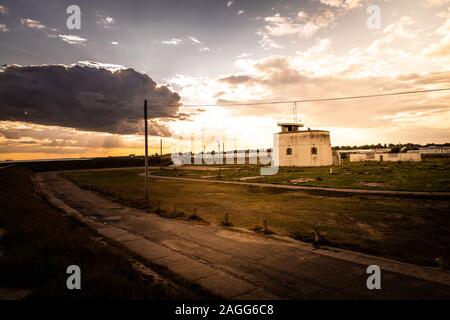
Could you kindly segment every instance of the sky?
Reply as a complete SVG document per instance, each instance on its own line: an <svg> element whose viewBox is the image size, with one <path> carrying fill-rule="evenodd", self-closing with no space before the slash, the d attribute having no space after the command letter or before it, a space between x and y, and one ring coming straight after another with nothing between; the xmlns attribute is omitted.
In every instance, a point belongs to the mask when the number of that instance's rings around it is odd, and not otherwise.
<svg viewBox="0 0 450 320"><path fill-rule="evenodd" d="M150 152L159 152L159 140L163 138L164 152L213 149L223 142L226 149L270 148L279 121L293 121L293 104L273 104L253 106L226 106L230 103L313 99L442 88L450 88L450 0L309 0L299 1L234 0L96 1L0 0L0 160L128 155L143 153L143 100L149 100L150 132ZM450 91L354 100L297 103L299 120L309 128L330 130L332 145L357 145L383 143L442 143L450 141ZM70 29L67 23L72 17L71 4L80 8L79 29Z"/></svg>

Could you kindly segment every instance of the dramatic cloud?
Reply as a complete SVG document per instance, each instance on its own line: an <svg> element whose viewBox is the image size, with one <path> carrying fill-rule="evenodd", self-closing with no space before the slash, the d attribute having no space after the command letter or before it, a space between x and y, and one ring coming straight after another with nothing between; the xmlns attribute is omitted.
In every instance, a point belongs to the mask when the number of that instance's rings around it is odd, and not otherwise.
<svg viewBox="0 0 450 320"><path fill-rule="evenodd" d="M20 18L20 23L27 28L32 30L41 32L47 36L51 38L56 38L56 34L58 31L58 29L50 27L49 27L43 23L41 21L28 18Z"/></svg>
<svg viewBox="0 0 450 320"><path fill-rule="evenodd" d="M201 45L202 43L201 41L196 38L192 36L189 36L188 39L192 41L194 44L198 44Z"/></svg>
<svg viewBox="0 0 450 320"><path fill-rule="evenodd" d="M441 6L445 4L450 4L450 0L424 0L423 4L424 4L425 7L436 7Z"/></svg>
<svg viewBox="0 0 450 320"><path fill-rule="evenodd" d="M219 80L233 85L245 83L249 82L251 79L251 77L246 75L234 75L226 77L219 79Z"/></svg>
<svg viewBox="0 0 450 320"><path fill-rule="evenodd" d="M199 47L198 50L201 52L208 52L212 50L208 47L202 45L204 44L199 40L196 38L192 36L189 36L188 39L195 45Z"/></svg>
<svg viewBox="0 0 450 320"><path fill-rule="evenodd" d="M77 63L78 65L83 66L95 68L100 69L105 69L109 71L114 72L120 70L124 70L128 69L127 67L120 65L116 64L104 63L92 61L88 61L84 60L86 61L80 61Z"/></svg>
<svg viewBox="0 0 450 320"><path fill-rule="evenodd" d="M320 28L328 26L334 21L335 17L332 12L327 10L317 14L311 17L309 21L305 22L298 22L294 19L280 16L280 14L275 14L274 16L266 17L265 20L268 23L265 28L267 33L272 36L276 36L277 37L281 36L297 34L299 37L308 38L315 34ZM303 12L299 15L297 15L297 20L305 20L306 18Z"/></svg>
<svg viewBox="0 0 450 320"><path fill-rule="evenodd" d="M437 43L432 44L431 46L424 50L424 54L428 56L435 57L450 57L450 7L447 12L441 14L446 18L444 23L435 31L435 34L442 36L441 40Z"/></svg>
<svg viewBox="0 0 450 320"><path fill-rule="evenodd" d="M157 96L164 100L178 102L170 88L163 89L146 76L126 69L125 65L145 72L172 85L185 104L179 108L157 108L150 102L150 134L167 136L164 144L180 135L200 134L214 141L231 138L225 145L247 148L255 146L258 139L270 147L277 120L292 119L292 104L278 104L251 106L204 106L201 111L187 105L232 103L332 97L446 87L450 87L450 0L377 1L369 0L308 0L292 3L277 1L267 3L226 0L207 2L212 19L205 18L205 3L193 1L186 15L186 5L176 0L169 6L143 1L137 6L124 6L121 0L110 0L107 7L87 1L82 8L82 29L75 32L66 29L66 4L53 1L43 1L38 6L20 6L12 0L0 1L0 56L5 64L48 65L39 67L8 67L0 71L0 150L23 153L3 156L5 158L42 157L41 150L73 156L142 153L142 100ZM332 130L332 144L358 144L407 141L448 142L450 117L449 91L433 93L365 99L298 104L299 117L307 126ZM381 6L381 29L367 28L368 5ZM78 68L53 65L88 59L119 63L123 65L87 62L77 62ZM159 148L159 139L154 138L153 148ZM135 144L136 150L127 150Z"/></svg>
<svg viewBox="0 0 450 320"><path fill-rule="evenodd" d="M80 131L72 128L43 125L14 121L0 121L0 159L54 158L67 157L100 156L112 156L132 154L143 155L144 137L141 135L122 135L98 132L86 131ZM150 137L149 141L150 153L159 152L159 140L162 135L166 144L174 139L164 133L171 134L162 122L152 120L149 124L149 131ZM167 146L165 146L164 152L168 152Z"/></svg>
<svg viewBox="0 0 450 320"><path fill-rule="evenodd" d="M327 5L331 7L343 8L349 10L359 7L362 3L364 1L360 0L319 0L321 3ZM435 0L428 0L431 1L437 1Z"/></svg>
<svg viewBox="0 0 450 320"><path fill-rule="evenodd" d="M9 13L9 11L7 7L3 5L0 5L0 14L5 14L5 15Z"/></svg>
<svg viewBox="0 0 450 320"><path fill-rule="evenodd" d="M34 29L40 30L48 28L44 25L44 24L37 20L29 19L31 18L23 18L19 21L21 21L21 24L29 28Z"/></svg>
<svg viewBox="0 0 450 320"><path fill-rule="evenodd" d="M97 26L98 24L99 28L106 29L115 29L116 27L116 21L114 18L101 14L99 14L98 17Z"/></svg>
<svg viewBox="0 0 450 320"><path fill-rule="evenodd" d="M168 45L176 45L181 43L182 41L182 40L177 38L173 38L169 40L163 40L162 43Z"/></svg>
<svg viewBox="0 0 450 320"><path fill-rule="evenodd" d="M450 87L450 71L432 72L425 74L413 73L395 76L386 75L349 78L348 71L328 73L312 73L305 70L304 63L297 57L276 55L257 60L245 59L239 64L246 73L218 77L213 79L179 77L171 80L180 86L180 91L184 98L193 101L222 104L220 122L213 125L218 126L225 124L234 128L234 124L252 123L252 126L266 124L266 131L272 132L276 130L274 124L278 121L291 120L291 105L279 104L253 106L223 106L227 103L245 101L280 101L294 99L302 99L343 96L418 90L426 88L441 88ZM300 118L307 126L332 130L334 143L341 144L350 141L355 144L367 142L373 143L399 141L414 141L418 142L433 141L443 142L447 139L450 120L450 112L448 92L435 93L338 101L316 102L298 104ZM327 69L332 67L323 64L322 59L331 59L328 55L322 56L330 47L330 41L324 39L314 48L302 57L302 61L308 61L308 66L314 63ZM238 125L234 132L229 135L238 139L246 135ZM273 131L268 130L267 118L272 119ZM210 114L209 110L202 114L197 123ZM256 135L249 134L254 139ZM262 131L259 135L263 137Z"/></svg>
<svg viewBox="0 0 450 320"><path fill-rule="evenodd" d="M88 40L77 35L58 35L59 38L63 41L70 44L83 44Z"/></svg>
<svg viewBox="0 0 450 320"><path fill-rule="evenodd" d="M157 121L150 121L148 125L149 125L149 135L154 136L158 136L169 137L172 135L168 127L163 123L161 123ZM180 117L184 118L184 115L179 115Z"/></svg>
<svg viewBox="0 0 450 320"><path fill-rule="evenodd" d="M321 9L314 14L310 15L304 11L299 11L294 18L282 16L278 13L272 16L268 16L263 19L266 23L263 29L257 30L256 34L261 37L260 44L264 49L273 48L283 48L272 39L275 37L294 36L300 38L310 38L316 34L321 29L331 26L336 21L336 14L327 9Z"/></svg>
<svg viewBox="0 0 450 320"><path fill-rule="evenodd" d="M151 78L132 69L119 69L112 71L97 67L74 65L68 67L61 65L44 65L42 66L7 66L0 71L0 120L17 121L74 128L81 130L125 134L136 134L142 132L143 104L144 98L149 101L149 118L176 118L180 97L166 86L158 86ZM163 126L154 123L155 132L168 135Z"/></svg>
<svg viewBox="0 0 450 320"><path fill-rule="evenodd" d="M0 32L7 32L11 30L4 24L0 24Z"/></svg>

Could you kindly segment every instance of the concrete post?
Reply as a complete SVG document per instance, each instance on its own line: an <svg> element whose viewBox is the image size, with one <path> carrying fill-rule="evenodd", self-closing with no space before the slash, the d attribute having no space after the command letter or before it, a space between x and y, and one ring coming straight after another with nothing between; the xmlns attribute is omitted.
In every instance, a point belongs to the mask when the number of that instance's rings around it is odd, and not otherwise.
<svg viewBox="0 0 450 320"><path fill-rule="evenodd" d="M316 226L314 232L314 243L317 244L320 242L320 230L319 226Z"/></svg>
<svg viewBox="0 0 450 320"><path fill-rule="evenodd" d="M263 227L263 231L264 233L268 233L268 226L267 219L264 217L262 220Z"/></svg>
<svg viewBox="0 0 450 320"><path fill-rule="evenodd" d="M225 225L229 225L229 220L228 213L225 213L224 216L223 224Z"/></svg>

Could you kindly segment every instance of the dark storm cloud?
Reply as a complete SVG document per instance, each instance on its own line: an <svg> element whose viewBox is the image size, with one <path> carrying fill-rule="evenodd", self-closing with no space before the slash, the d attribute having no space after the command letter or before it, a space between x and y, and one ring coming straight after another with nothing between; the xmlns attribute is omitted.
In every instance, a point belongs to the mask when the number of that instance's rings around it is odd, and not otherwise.
<svg viewBox="0 0 450 320"><path fill-rule="evenodd" d="M179 95L173 92L166 86L158 86L151 78L132 69L124 69L113 72L105 69L86 66L73 65L69 67L61 65L43 65L41 66L9 66L0 71L0 120L23 121L45 125L52 125L75 128L80 130L104 132L123 134L134 134L142 132L143 105L144 98L149 101L149 118L177 118ZM176 105L174 106L160 106L162 105Z"/></svg>
<svg viewBox="0 0 450 320"><path fill-rule="evenodd" d="M148 125L149 127L149 135L156 136L168 137L172 136L172 135L168 127L161 123L159 123L155 121L150 121Z"/></svg>
<svg viewBox="0 0 450 320"><path fill-rule="evenodd" d="M230 76L219 79L220 81L225 82L232 85L236 85L240 84L247 83L252 80L250 76L244 75L234 75Z"/></svg>

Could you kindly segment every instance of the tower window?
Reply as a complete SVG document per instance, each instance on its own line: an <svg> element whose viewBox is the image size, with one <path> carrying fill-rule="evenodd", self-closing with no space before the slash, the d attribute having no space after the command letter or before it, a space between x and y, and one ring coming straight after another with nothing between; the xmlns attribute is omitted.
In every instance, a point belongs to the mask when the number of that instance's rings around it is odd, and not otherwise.
<svg viewBox="0 0 450 320"><path fill-rule="evenodd" d="M318 151L319 150L315 147L312 147L311 150L311 154L313 155L317 155Z"/></svg>
<svg viewBox="0 0 450 320"><path fill-rule="evenodd" d="M286 151L286 155L292 155L292 148L287 148Z"/></svg>

